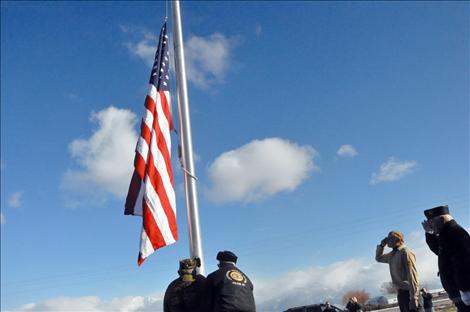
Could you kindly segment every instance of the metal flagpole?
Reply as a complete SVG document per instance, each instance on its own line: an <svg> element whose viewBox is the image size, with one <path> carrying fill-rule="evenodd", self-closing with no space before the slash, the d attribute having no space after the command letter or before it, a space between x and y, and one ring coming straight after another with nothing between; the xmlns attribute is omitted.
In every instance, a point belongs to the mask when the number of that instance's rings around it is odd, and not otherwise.
<svg viewBox="0 0 470 312"><path fill-rule="evenodd" d="M186 202L190 248L190 257L199 257L201 260L201 265L197 271L201 274L205 275L205 269L200 230L197 195L197 189L194 166L193 155L191 130L187 90L187 82L186 78L185 65L180 6L179 0L173 0L172 5L173 25L175 58L177 85L178 104L181 144L182 160L184 175L184 179L186 198Z"/></svg>

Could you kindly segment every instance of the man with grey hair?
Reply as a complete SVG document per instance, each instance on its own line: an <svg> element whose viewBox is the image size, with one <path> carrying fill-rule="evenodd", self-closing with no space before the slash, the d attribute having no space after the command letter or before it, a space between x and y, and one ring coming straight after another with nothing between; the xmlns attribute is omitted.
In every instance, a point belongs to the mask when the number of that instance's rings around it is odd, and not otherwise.
<svg viewBox="0 0 470 312"><path fill-rule="evenodd" d="M426 241L429 247L438 257L439 274L442 285L457 308L459 312L470 312L470 237L467 231L456 222L449 213L448 205L444 205L423 211L427 219L421 223L426 233Z"/></svg>
<svg viewBox="0 0 470 312"><path fill-rule="evenodd" d="M391 231L380 243L376 249L376 261L389 264L390 273L393 285L397 291L397 298L399 306L401 312L418 311L419 307L419 299L420 295L419 290L419 284L418 273L416 267L416 259L414 254L410 249L405 246L404 240L404 236L401 232L395 231ZM384 254L384 249L385 245L393 249L391 252Z"/></svg>

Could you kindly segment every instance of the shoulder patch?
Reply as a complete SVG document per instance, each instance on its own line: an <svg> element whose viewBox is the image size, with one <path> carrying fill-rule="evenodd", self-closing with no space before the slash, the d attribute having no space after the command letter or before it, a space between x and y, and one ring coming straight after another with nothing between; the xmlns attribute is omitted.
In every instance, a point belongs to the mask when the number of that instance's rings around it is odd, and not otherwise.
<svg viewBox="0 0 470 312"><path fill-rule="evenodd" d="M228 279L234 282L238 283L245 284L247 281L246 277L240 271L236 270L229 270L226 275Z"/></svg>

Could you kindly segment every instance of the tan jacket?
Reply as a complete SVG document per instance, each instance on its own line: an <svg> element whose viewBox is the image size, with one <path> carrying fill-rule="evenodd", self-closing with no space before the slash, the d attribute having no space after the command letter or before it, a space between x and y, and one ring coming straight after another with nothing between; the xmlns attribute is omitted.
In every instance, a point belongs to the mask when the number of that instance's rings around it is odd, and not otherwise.
<svg viewBox="0 0 470 312"><path fill-rule="evenodd" d="M397 289L408 290L410 293L410 300L413 300L417 305L419 298L419 282L418 273L416 267L416 259L414 253L404 245L403 245L392 251L386 254L383 253L384 247L378 245L376 251L376 261L389 264L390 272L393 284Z"/></svg>

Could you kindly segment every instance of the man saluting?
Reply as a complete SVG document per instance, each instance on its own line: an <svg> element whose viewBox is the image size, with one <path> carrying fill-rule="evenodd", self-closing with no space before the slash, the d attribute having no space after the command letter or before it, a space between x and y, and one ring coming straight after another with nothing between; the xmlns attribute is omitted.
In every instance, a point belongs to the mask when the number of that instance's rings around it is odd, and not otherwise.
<svg viewBox="0 0 470 312"><path fill-rule="evenodd" d="M444 205L423 211L427 219L421 223L426 232L426 241L429 247L438 257L438 261L439 273L442 285L457 308L459 312L470 312L470 237L467 231L460 226L450 215L448 206Z"/></svg>

